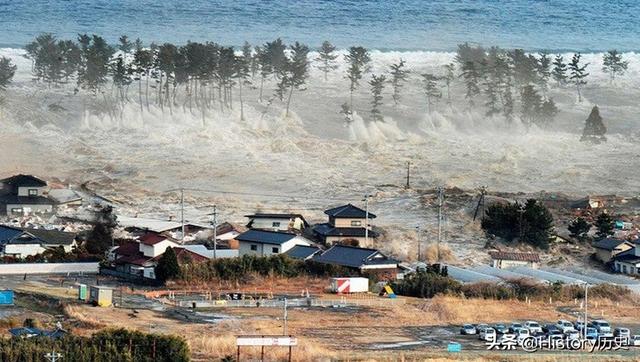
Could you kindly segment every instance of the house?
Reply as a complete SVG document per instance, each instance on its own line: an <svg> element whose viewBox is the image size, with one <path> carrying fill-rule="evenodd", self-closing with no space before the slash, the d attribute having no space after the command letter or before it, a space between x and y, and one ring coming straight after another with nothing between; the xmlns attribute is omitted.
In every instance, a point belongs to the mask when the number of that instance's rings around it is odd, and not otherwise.
<svg viewBox="0 0 640 362"><path fill-rule="evenodd" d="M83 202L83 197L77 192L73 190L61 188L62 189L50 189L48 192L48 196L56 203L58 207L63 206L67 206L71 207L78 206L82 206Z"/></svg>
<svg viewBox="0 0 640 362"><path fill-rule="evenodd" d="M504 269L516 267L527 267L537 269L540 262L540 258L538 253L517 252L495 251L490 251L489 254L492 259L492 266L495 268Z"/></svg>
<svg viewBox="0 0 640 362"><path fill-rule="evenodd" d="M71 252L76 243L76 238L77 234L55 230L38 229L30 228L20 228L0 225L0 255L11 256L18 258L24 258L43 253L45 250L59 247L63 248L66 253Z"/></svg>
<svg viewBox="0 0 640 362"><path fill-rule="evenodd" d="M328 223L318 224L313 227L313 234L325 244L330 245L349 240L355 240L359 246L367 246L372 243L368 238L377 238L379 235L371 229L367 219L377 218L375 214L369 213L351 204L345 205L330 209L324 212L329 218Z"/></svg>
<svg viewBox="0 0 640 362"><path fill-rule="evenodd" d="M634 244L625 240L623 240L612 238L605 238L593 243L592 245L595 250L595 255L597 259L604 263L607 263L611 261L613 257L620 253L633 248Z"/></svg>
<svg viewBox="0 0 640 362"><path fill-rule="evenodd" d="M110 260L115 267L116 271L136 277L142 278L155 279L155 269L160 259L168 247L172 247L175 253L179 263L198 263L207 261L209 259L204 256L180 246L176 243L166 238L156 234L157 235L147 236L142 238L138 241L133 240L128 241L113 249L110 253Z"/></svg>
<svg viewBox="0 0 640 362"><path fill-rule="evenodd" d="M322 250L317 247L313 246L296 245L283 254L294 259L303 260L307 260L312 259L315 255L320 254Z"/></svg>
<svg viewBox="0 0 640 362"><path fill-rule="evenodd" d="M290 231L301 232L310 225L307 222L301 214L283 213L282 214L276 213L256 213L249 215L244 215L250 220L246 227L250 229L261 229L277 231Z"/></svg>
<svg viewBox="0 0 640 362"><path fill-rule="evenodd" d="M287 252L290 249L297 245L311 246L311 242L307 239L294 233L251 229L235 237L239 244L239 256L250 254L262 256L268 256Z"/></svg>
<svg viewBox="0 0 640 362"><path fill-rule="evenodd" d="M640 248L638 245L634 245L634 247L625 251L619 253L612 258L614 269L617 272L625 274L636 275L640 275Z"/></svg>
<svg viewBox="0 0 640 362"><path fill-rule="evenodd" d="M21 174L0 180L0 213L10 215L14 215L28 213L52 213L53 211L55 202L46 196L47 183L40 179L30 175L23 175Z"/></svg>
<svg viewBox="0 0 640 362"><path fill-rule="evenodd" d="M65 330L60 328L50 331L43 330L38 328L20 327L9 329L9 333L14 337L26 338L39 337L47 337L53 339L58 339L63 337L69 333Z"/></svg>
<svg viewBox="0 0 640 362"><path fill-rule="evenodd" d="M182 223L177 221L146 218L135 217L131 217L119 215L117 219L118 224L126 230L132 232L136 232L142 234L149 232L158 233L173 233L175 237L180 237L182 232ZM185 231L185 236L205 230L209 230L213 228L209 225L185 221L184 225Z"/></svg>
<svg viewBox="0 0 640 362"><path fill-rule="evenodd" d="M362 273L374 273L380 276L394 279L397 278L399 261L388 257L376 249L368 248L363 248L336 244L329 249L321 253L314 256L312 260L321 263L332 264L359 271Z"/></svg>

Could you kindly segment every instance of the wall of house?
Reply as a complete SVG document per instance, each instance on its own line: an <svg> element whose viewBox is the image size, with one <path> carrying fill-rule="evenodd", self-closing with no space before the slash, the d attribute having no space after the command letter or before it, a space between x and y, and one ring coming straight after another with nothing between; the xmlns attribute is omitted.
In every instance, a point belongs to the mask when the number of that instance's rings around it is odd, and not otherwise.
<svg viewBox="0 0 640 362"><path fill-rule="evenodd" d="M284 253L292 248L297 245L304 245L308 246L311 245L309 241L302 237L298 236L280 245L268 244L257 243L242 241L239 242L239 256L250 254L262 256L269 256ZM256 250L251 250L252 245L256 245Z"/></svg>
<svg viewBox="0 0 640 362"><path fill-rule="evenodd" d="M595 251L595 255L597 259L604 263L606 263L610 261L612 256L612 252L607 250L596 248Z"/></svg>
<svg viewBox="0 0 640 362"><path fill-rule="evenodd" d="M326 238L326 242L327 244L332 245L342 240L349 239L354 239L358 241L360 247L369 247L371 246L373 242L373 238L369 237L369 245L367 245L366 240L364 237L350 237L334 236L330 236Z"/></svg>
<svg viewBox="0 0 640 362"><path fill-rule="evenodd" d="M366 223L364 218L335 218L334 221L334 226L337 227L364 227ZM361 223L358 225L352 225L352 222ZM369 223L371 224L371 219L369 219Z"/></svg>
<svg viewBox="0 0 640 362"><path fill-rule="evenodd" d="M179 245L169 240L164 240L154 245L147 245L140 242L140 250L145 256L150 257L155 257L160 255L164 253L168 247L175 247Z"/></svg>
<svg viewBox="0 0 640 362"><path fill-rule="evenodd" d="M10 204L6 204L6 214L13 214L12 209L21 209L24 211L21 213L51 213L53 210L53 205L40 204L38 205L24 205Z"/></svg>
<svg viewBox="0 0 640 362"><path fill-rule="evenodd" d="M36 196L42 196L46 188L47 187L19 187L18 190L18 196L32 196L34 195L29 195L29 191L28 190L32 189L36 190L37 194Z"/></svg>
<svg viewBox="0 0 640 362"><path fill-rule="evenodd" d="M615 261L614 263L614 267L617 272L625 274L634 275L640 275L640 264L636 264L636 265L628 263L618 262L620 261Z"/></svg>
<svg viewBox="0 0 640 362"><path fill-rule="evenodd" d="M4 249L4 253L8 255L14 255L19 258L24 258L28 256L36 255L40 254L46 250L39 244L6 244Z"/></svg>
<svg viewBox="0 0 640 362"><path fill-rule="evenodd" d="M278 231L286 231L289 229L290 219L274 218L257 218L252 221L252 228L257 229L264 229ZM273 223L279 223L279 226L273 226Z"/></svg>
<svg viewBox="0 0 640 362"><path fill-rule="evenodd" d="M527 267L535 269L537 269L538 266L536 262L525 261L507 260L493 260L493 267L498 268L506 268L523 267Z"/></svg>

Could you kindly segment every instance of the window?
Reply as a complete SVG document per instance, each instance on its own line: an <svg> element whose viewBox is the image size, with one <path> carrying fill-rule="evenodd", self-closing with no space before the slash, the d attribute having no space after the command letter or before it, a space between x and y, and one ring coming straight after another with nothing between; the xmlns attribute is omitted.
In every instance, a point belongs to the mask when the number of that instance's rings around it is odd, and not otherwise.
<svg viewBox="0 0 640 362"><path fill-rule="evenodd" d="M622 267L623 273L625 273L626 275L627 271L627 267L626 265L622 265Z"/></svg>
<svg viewBox="0 0 640 362"><path fill-rule="evenodd" d="M38 190L36 189L28 189L28 196L37 196L38 194Z"/></svg>
<svg viewBox="0 0 640 362"><path fill-rule="evenodd" d="M353 226L357 227L362 225L362 222L359 220L352 220L351 222L351 226Z"/></svg>
<svg viewBox="0 0 640 362"><path fill-rule="evenodd" d="M257 251L257 245L251 245L251 247L250 247L252 251Z"/></svg>
<svg viewBox="0 0 640 362"><path fill-rule="evenodd" d="M277 254L279 252L279 248L277 247L273 247L272 249L272 253Z"/></svg>
<svg viewBox="0 0 640 362"><path fill-rule="evenodd" d="M280 227L280 222L272 222L272 227L276 228L279 227Z"/></svg>
<svg viewBox="0 0 640 362"><path fill-rule="evenodd" d="M11 211L11 213L22 213L23 211L23 209L21 208L12 208Z"/></svg>

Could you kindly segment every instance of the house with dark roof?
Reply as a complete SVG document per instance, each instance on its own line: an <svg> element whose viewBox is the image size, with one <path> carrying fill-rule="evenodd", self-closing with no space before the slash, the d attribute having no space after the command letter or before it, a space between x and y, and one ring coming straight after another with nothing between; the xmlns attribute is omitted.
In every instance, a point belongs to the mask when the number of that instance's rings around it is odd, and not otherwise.
<svg viewBox="0 0 640 362"><path fill-rule="evenodd" d="M14 337L24 338L41 337L47 337L53 339L58 339L63 337L69 333L65 330L60 328L50 331L43 330L38 328L20 327L9 329L9 333Z"/></svg>
<svg viewBox="0 0 640 362"><path fill-rule="evenodd" d="M384 254L377 249L357 247L337 244L325 251L314 256L312 260L317 262L336 265L360 271L361 272L374 273L392 278L396 278L398 271L398 267L399 261L389 257Z"/></svg>
<svg viewBox="0 0 640 362"><path fill-rule="evenodd" d="M303 260L309 260L322 251L321 249L315 246L296 245L283 254L294 259Z"/></svg>
<svg viewBox="0 0 640 362"><path fill-rule="evenodd" d="M0 180L0 213L5 213L9 215L14 215L28 213L49 213L53 212L55 202L46 195L47 183L39 178L29 175L23 175L21 174Z"/></svg>
<svg viewBox="0 0 640 362"><path fill-rule="evenodd" d="M301 232L310 225L307 222L301 214L285 213L256 213L244 216L250 219L246 227L250 229L261 229L277 231L288 231Z"/></svg>
<svg viewBox="0 0 640 362"><path fill-rule="evenodd" d="M611 238L604 238L593 243L592 245L595 250L595 255L597 259L604 263L607 263L611 261L613 257L622 252L632 249L634 246L634 244L628 241L619 239Z"/></svg>
<svg viewBox="0 0 640 362"><path fill-rule="evenodd" d="M497 251L490 251L489 254L492 259L492 267L497 268L503 269L517 267L523 267L521 266L537 269L539 265L540 261L540 257L538 253L519 252Z"/></svg>
<svg viewBox="0 0 640 362"><path fill-rule="evenodd" d="M351 204L345 205L326 210L324 213L330 218L327 223L318 224L313 227L313 235L324 243L330 245L340 242L349 241L356 241L359 246L367 246L372 244L371 239L375 239L380 235L371 229L370 220L376 218L375 214L366 211Z"/></svg>
<svg viewBox="0 0 640 362"><path fill-rule="evenodd" d="M634 275L640 275L640 248L638 244L635 244L633 248L624 251L617 254L612 258L614 270L620 273Z"/></svg>
<svg viewBox="0 0 640 362"><path fill-rule="evenodd" d="M297 245L311 246L311 242L307 239L300 235L293 233L254 229L251 229L235 237L238 243L240 256L250 254L262 256L269 256L286 252Z"/></svg>
<svg viewBox="0 0 640 362"><path fill-rule="evenodd" d="M46 250L61 247L67 252L71 252L76 243L76 238L77 234L63 231L29 228L22 228L0 225L0 255L11 256L19 258L41 254Z"/></svg>

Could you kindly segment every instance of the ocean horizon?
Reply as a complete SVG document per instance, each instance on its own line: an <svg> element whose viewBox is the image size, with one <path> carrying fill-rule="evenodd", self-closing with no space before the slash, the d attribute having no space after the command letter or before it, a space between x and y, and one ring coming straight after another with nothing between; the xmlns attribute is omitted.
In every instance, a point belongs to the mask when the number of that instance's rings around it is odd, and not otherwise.
<svg viewBox="0 0 640 362"><path fill-rule="evenodd" d="M40 33L49 32L65 39L75 39L79 33L93 33L103 36L110 42L116 42L119 36L125 34L131 39L140 38L146 43L201 41L213 41L221 44L238 46L247 41L255 45L280 37L287 42L300 41L316 48L325 39L341 48L358 45L383 51L453 51L458 44L466 42L506 48L521 48L531 51L563 52L567 51L600 52L612 49L627 52L640 51L640 23L636 20L640 12L640 2L626 1L570 0L566 1L486 0L385 1L311 0L294 1L203 1L199 2L132 0L91 1L86 0L52 1L38 0L0 1L0 23L4 24L0 36L0 47L21 48Z"/></svg>

